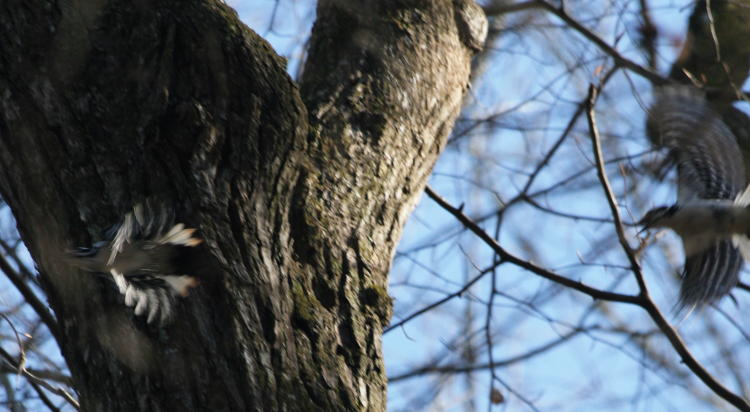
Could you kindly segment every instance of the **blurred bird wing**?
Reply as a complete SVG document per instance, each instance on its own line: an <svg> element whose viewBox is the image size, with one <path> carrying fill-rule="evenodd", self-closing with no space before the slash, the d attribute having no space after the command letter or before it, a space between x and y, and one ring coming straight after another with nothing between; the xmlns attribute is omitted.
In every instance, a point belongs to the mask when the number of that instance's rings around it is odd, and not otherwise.
<svg viewBox="0 0 750 412"><path fill-rule="evenodd" d="M748 237L748 234L736 234L732 236L732 241L735 246L739 249L744 259L750 261L750 237ZM748 207L750 204L750 184L745 189L745 190L738 194L734 202L735 205L741 207Z"/></svg>
<svg viewBox="0 0 750 412"><path fill-rule="evenodd" d="M737 196L734 202L736 206L747 207L750 203L750 185L748 185L743 192L742 192L738 195Z"/></svg>
<svg viewBox="0 0 750 412"><path fill-rule="evenodd" d="M689 145L672 149L677 160L678 179L677 184L678 204L686 204L699 199L728 199L735 200L745 188L745 176L743 160L739 154L739 148L733 151L727 149L723 151L713 146L707 141L695 141Z"/></svg>
<svg viewBox="0 0 750 412"><path fill-rule="evenodd" d="M734 246L738 248L740 252L744 259L750 261L750 238L746 235L734 235L732 238L732 242Z"/></svg>
<svg viewBox="0 0 750 412"><path fill-rule="evenodd" d="M198 285L198 280L194 277L183 275L168 275L163 277L164 281L171 287L174 293L184 297L188 295L189 289Z"/></svg>
<svg viewBox="0 0 750 412"><path fill-rule="evenodd" d="M746 187L745 169L739 146L734 135L721 118L708 104L703 96L690 87L665 87L658 90L655 101L649 113L649 125L658 132L657 144L669 148L677 163L678 177L678 203L684 204L696 199L734 199Z"/></svg>
<svg viewBox="0 0 750 412"><path fill-rule="evenodd" d="M713 110L698 89L691 87L660 87L655 94L656 100L649 111L648 126L654 144L668 148L676 163L678 175L677 184L678 204L686 204L701 199L727 199L737 202L747 202L750 195L740 194L745 190L746 182L744 163L735 137L718 113ZM720 239L713 234L682 237L686 258L681 286L679 307L684 309L711 302L727 294L737 284L743 261L743 255L748 255L750 250L741 239Z"/></svg>
<svg viewBox="0 0 750 412"><path fill-rule="evenodd" d="M127 213L116 233L112 242L111 252L107 264L111 265L114 263L116 256L123 251L126 244L131 242L138 228L138 222L132 213Z"/></svg>
<svg viewBox="0 0 750 412"><path fill-rule="evenodd" d="M684 240L686 255L685 265L682 277L680 296L679 310L690 309L702 303L709 303L729 293L739 280L739 273L744 262L739 249L729 240L724 239L713 242L701 250L689 254L689 248L695 248L704 243L700 241L692 244Z"/></svg>
<svg viewBox="0 0 750 412"><path fill-rule="evenodd" d="M202 239L193 237L195 229L191 228L185 229L184 224L178 223L171 228L165 235L156 241L161 244L169 244L188 247L193 247L202 243Z"/></svg>
<svg viewBox="0 0 750 412"><path fill-rule="evenodd" d="M705 252L715 245L717 241L716 236L706 235L694 235L682 237L682 243L684 251L685 257L694 256Z"/></svg>
<svg viewBox="0 0 750 412"><path fill-rule="evenodd" d="M109 271L120 293L124 295L127 292L128 284L123 274L119 272L114 268Z"/></svg>

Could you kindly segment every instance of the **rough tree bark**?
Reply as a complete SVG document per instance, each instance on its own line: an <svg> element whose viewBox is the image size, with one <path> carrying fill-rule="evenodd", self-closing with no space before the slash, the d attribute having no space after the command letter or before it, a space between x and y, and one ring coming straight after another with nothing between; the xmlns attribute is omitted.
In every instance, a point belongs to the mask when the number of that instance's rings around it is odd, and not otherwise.
<svg viewBox="0 0 750 412"><path fill-rule="evenodd" d="M669 77L681 83L697 85L704 89L708 100L734 134L743 153L748 181L750 181L750 117L742 111L733 106L736 102L748 99L742 93L741 89L750 74L750 44L747 40L750 36L750 0L717 0L709 1L701 0L695 5L689 21L688 32L680 54L672 66Z"/></svg>
<svg viewBox="0 0 750 412"><path fill-rule="evenodd" d="M222 2L211 0L6 0L0 3L0 189L34 258L60 328L55 331L85 411L176 410L384 410L386 382L380 347L381 327L389 321L391 301L385 288L389 265L405 219L417 199L457 115L468 83L470 58L484 19L473 2L456 0L320 0L300 92L285 72L285 63ZM160 331L133 317L107 283L66 266L60 258L65 249L99 240L101 230L116 222L131 206L150 196L161 196L187 225L198 228L206 243L196 254L196 269L203 284L179 303L176 321Z"/></svg>

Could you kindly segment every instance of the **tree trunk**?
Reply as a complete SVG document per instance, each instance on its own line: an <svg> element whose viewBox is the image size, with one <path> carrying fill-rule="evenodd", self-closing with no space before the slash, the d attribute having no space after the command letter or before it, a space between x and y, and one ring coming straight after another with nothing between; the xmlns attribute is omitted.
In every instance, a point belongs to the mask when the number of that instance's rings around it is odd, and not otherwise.
<svg viewBox="0 0 750 412"><path fill-rule="evenodd" d="M386 290L389 265L405 219L418 198L461 105L469 74L471 35L482 13L467 19L465 9L476 11L475 4L459 0L320 1L300 93L269 45L241 23L233 11L218 1L4 0L0 6L0 191L15 215L20 232L38 266L42 283L59 322L58 339L85 411L172 410L385 410L386 382L380 345L382 326L389 321L391 302ZM188 298L179 300L177 318L165 328L149 326L125 307L112 284L63 264L64 250L101 240L100 232L118 220L135 204L153 196L163 199L188 226L199 228L205 242L194 255L195 271L203 281Z"/></svg>
<svg viewBox="0 0 750 412"><path fill-rule="evenodd" d="M747 40L750 36L750 0L716 0L709 2L704 1L697 2L690 17L687 36L680 54L671 69L670 78L682 83L698 85L705 90L707 99L733 133L741 149L745 164L746 178L750 182L750 117L734 106L735 102L746 100L741 89L750 74L750 44Z"/></svg>

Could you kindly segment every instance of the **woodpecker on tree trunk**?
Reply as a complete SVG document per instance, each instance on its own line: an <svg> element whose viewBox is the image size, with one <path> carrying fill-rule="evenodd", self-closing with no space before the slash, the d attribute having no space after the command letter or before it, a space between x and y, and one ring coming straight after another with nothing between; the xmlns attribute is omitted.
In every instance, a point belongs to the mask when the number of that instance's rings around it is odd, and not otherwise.
<svg viewBox="0 0 750 412"><path fill-rule="evenodd" d="M110 276L126 305L133 308L136 316L147 315L147 323L165 324L173 314L175 296L187 296L190 288L199 284L195 276L179 273L177 262L183 248L194 247L201 243L202 239L193 236L196 229L187 228L181 223L174 224L170 213L164 208L152 202L146 202L145 207L139 203L121 222L105 233L105 240L97 242L91 247L82 247L70 252L70 262L75 266L88 272L104 274Z"/></svg>

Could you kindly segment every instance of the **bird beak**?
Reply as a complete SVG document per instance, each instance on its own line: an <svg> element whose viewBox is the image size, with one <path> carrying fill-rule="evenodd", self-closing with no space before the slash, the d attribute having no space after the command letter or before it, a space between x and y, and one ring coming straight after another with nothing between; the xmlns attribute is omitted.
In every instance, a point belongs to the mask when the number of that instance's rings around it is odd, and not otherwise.
<svg viewBox="0 0 750 412"><path fill-rule="evenodd" d="M648 230L649 228L650 230L650 226L646 221L645 223L645 219L641 219L635 224L638 226L642 226L642 228L636 233L639 235Z"/></svg>

